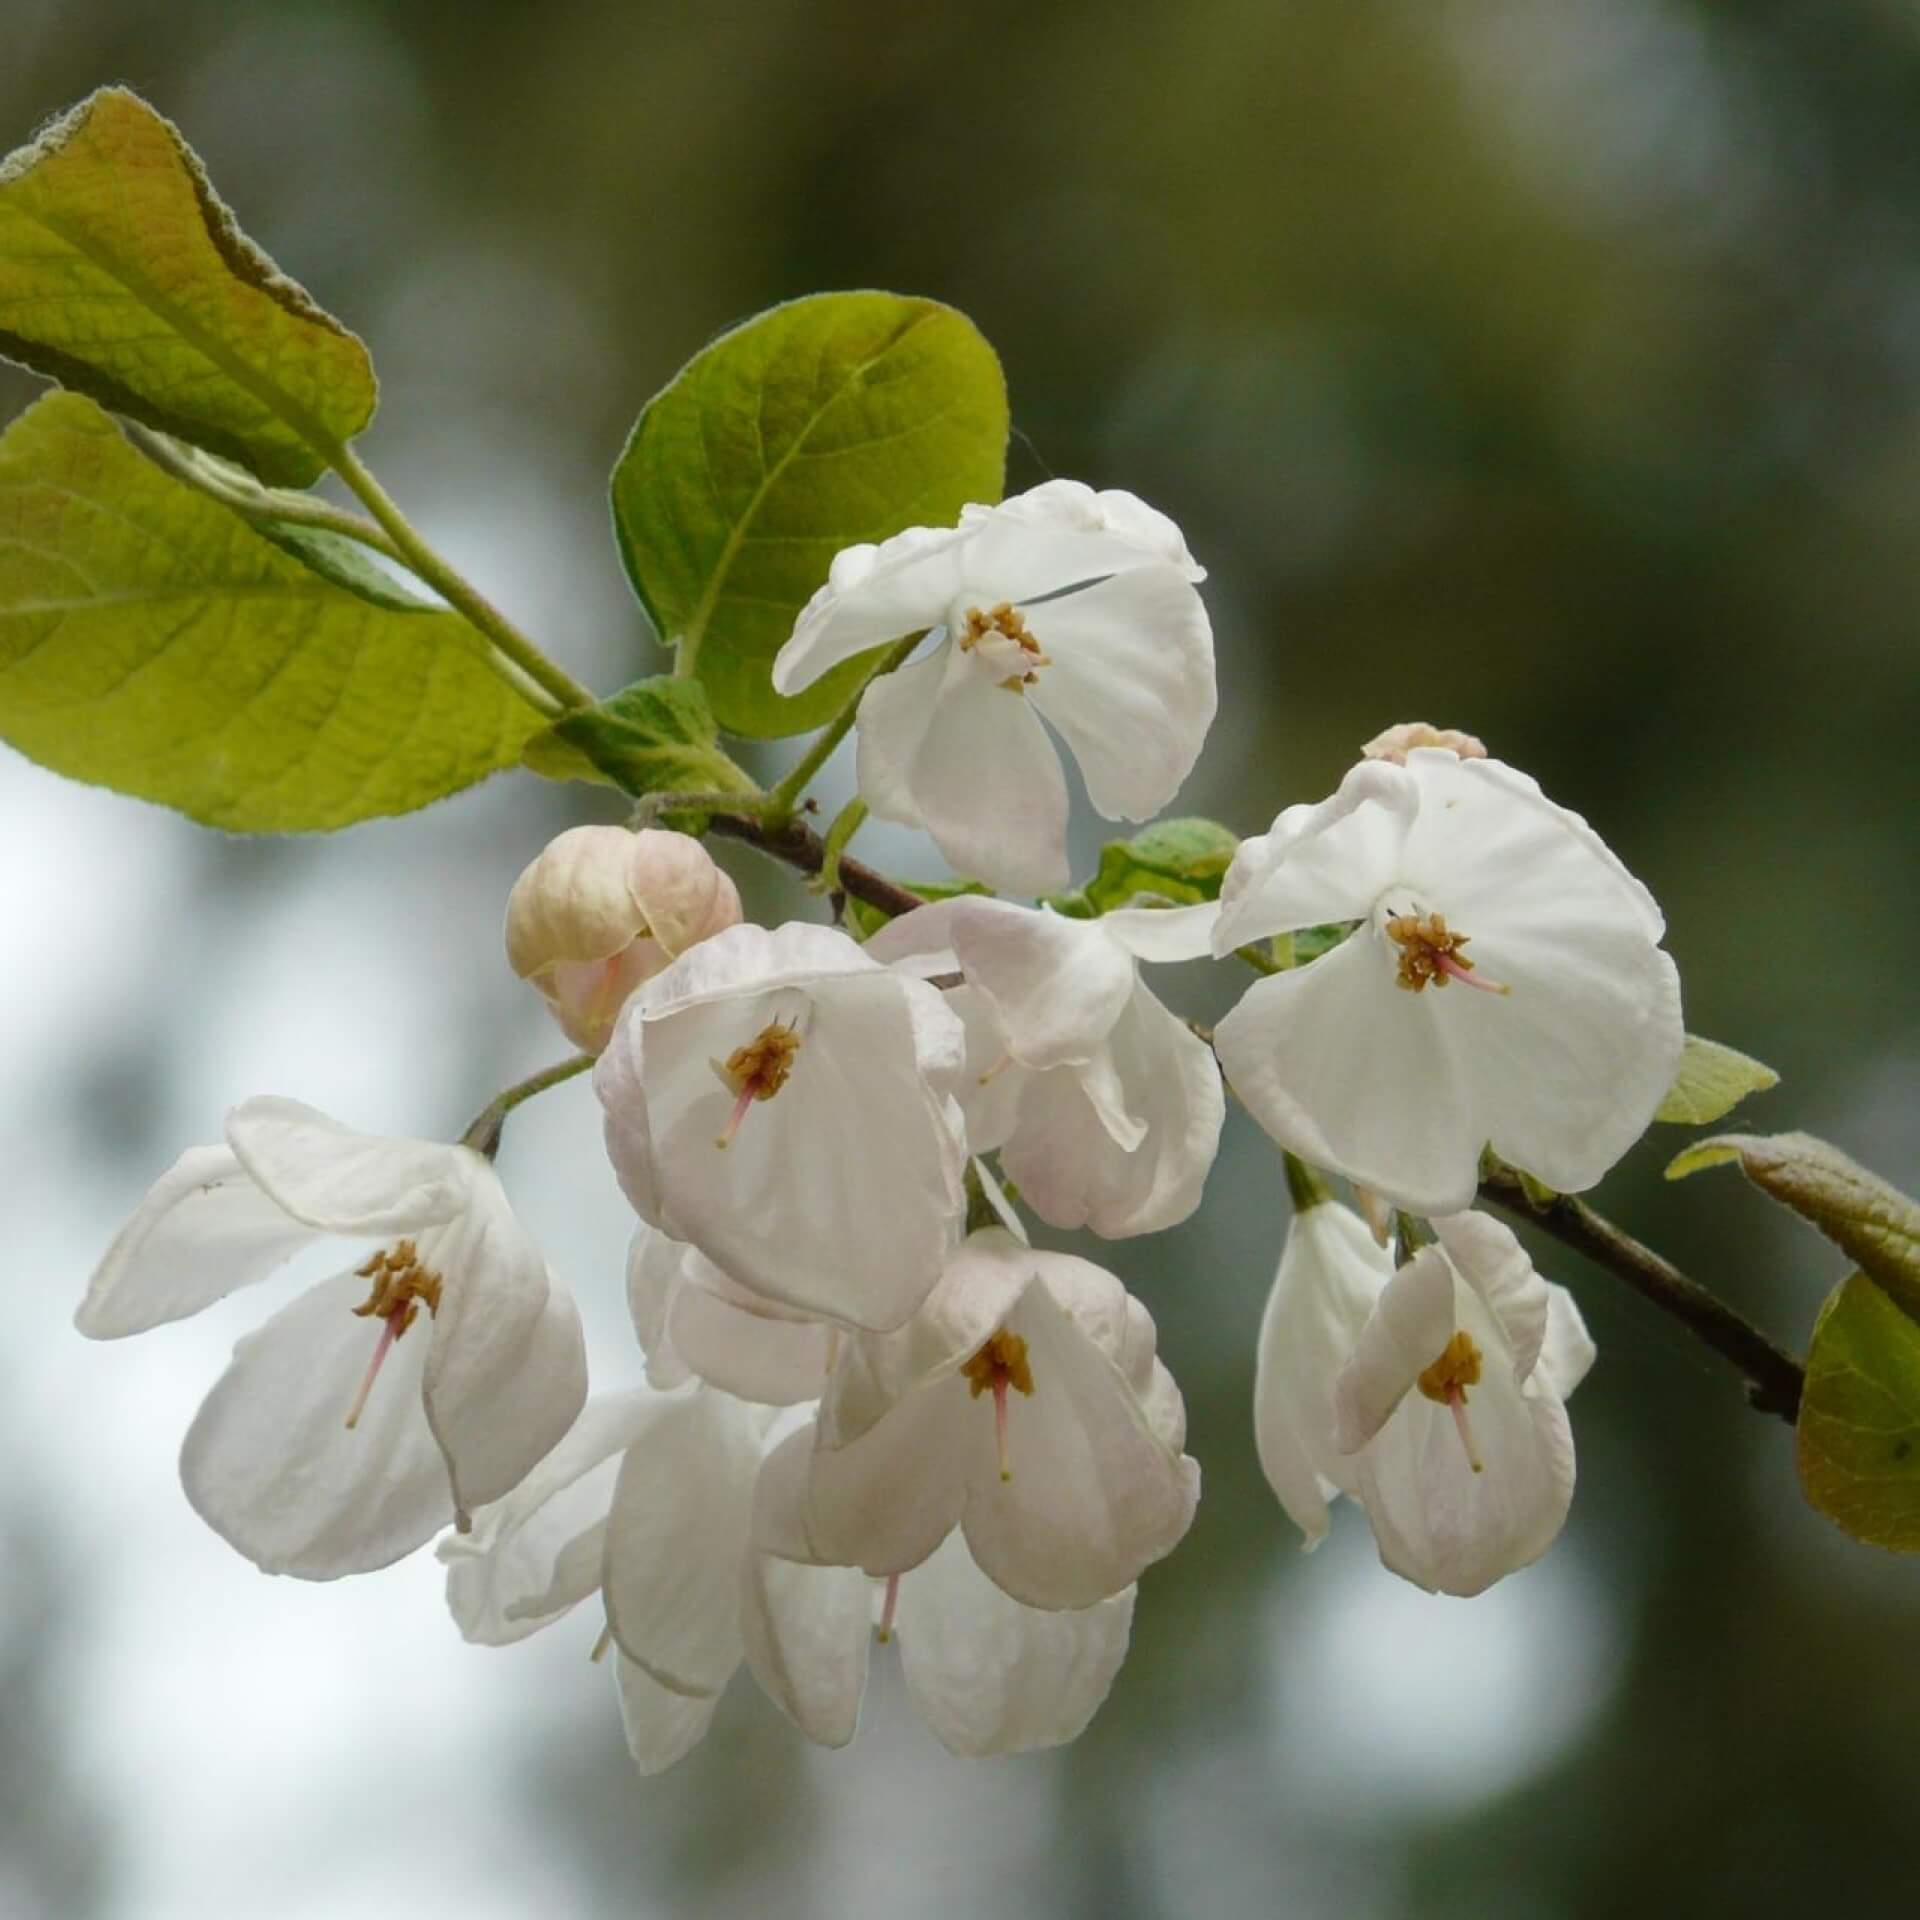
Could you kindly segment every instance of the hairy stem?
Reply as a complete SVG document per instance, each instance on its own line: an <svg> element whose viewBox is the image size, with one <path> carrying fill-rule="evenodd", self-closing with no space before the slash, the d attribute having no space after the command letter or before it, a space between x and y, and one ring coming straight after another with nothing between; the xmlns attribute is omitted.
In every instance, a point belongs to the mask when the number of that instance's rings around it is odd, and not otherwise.
<svg viewBox="0 0 1920 1920"><path fill-rule="evenodd" d="M792 814L807 786L854 724L860 702L872 680L904 663L924 635L916 631L885 652L861 680L839 712L817 738L795 767L768 792L767 815L773 821L783 821Z"/></svg>
<svg viewBox="0 0 1920 1920"><path fill-rule="evenodd" d="M1804 1382L1804 1369L1790 1354L1705 1287L1682 1273L1670 1262L1611 1223L1576 1197L1558 1194L1538 1199L1529 1195L1516 1170L1500 1166L1483 1175L1480 1194L1519 1218L1531 1221L1562 1244L1588 1257L1677 1321L1746 1376L1750 1405L1792 1423L1796 1419Z"/></svg>
<svg viewBox="0 0 1920 1920"><path fill-rule="evenodd" d="M493 648L539 691L541 704L553 713L594 705L594 696L550 658L427 544L352 449L341 442L322 449L335 471L362 502L391 542L398 558L438 593L490 642Z"/></svg>
<svg viewBox="0 0 1920 1920"><path fill-rule="evenodd" d="M595 1063L595 1055L581 1053L534 1074L502 1091L478 1114L462 1135L460 1143L492 1159L497 1152L505 1118L518 1106L538 1094L588 1071Z"/></svg>

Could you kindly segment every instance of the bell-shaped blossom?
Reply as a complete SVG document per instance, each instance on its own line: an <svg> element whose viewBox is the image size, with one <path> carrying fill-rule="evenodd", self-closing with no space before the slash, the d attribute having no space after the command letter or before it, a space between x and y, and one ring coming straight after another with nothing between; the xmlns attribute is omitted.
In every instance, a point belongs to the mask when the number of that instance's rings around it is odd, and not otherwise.
<svg viewBox="0 0 1920 1920"><path fill-rule="evenodd" d="M965 1127L954 1093L964 1062L965 1031L936 988L883 967L835 929L794 923L772 931L744 924L702 942L633 994L595 1071L608 1149L623 1188L642 1220L693 1246L742 1287L792 1309L852 1327L892 1329L911 1316L936 1279L964 1224Z"/></svg>
<svg viewBox="0 0 1920 1920"><path fill-rule="evenodd" d="M742 920L737 889L697 839L673 831L590 825L565 830L522 872L509 897L505 942L513 970L537 988L564 1032L585 1051L600 1052L628 995L692 945Z"/></svg>
<svg viewBox="0 0 1920 1920"><path fill-rule="evenodd" d="M886 1577L918 1568L958 1526L978 1567L1009 1596L1035 1608L1081 1608L1120 1591L1184 1537L1198 1500L1199 1468L1183 1451L1186 1415L1178 1389L1156 1357L1153 1321L1111 1274L1077 1257L1033 1251L994 1227L970 1235L918 1315L897 1333L845 1341L822 1400L804 1500L805 1558Z"/></svg>
<svg viewBox="0 0 1920 1920"><path fill-rule="evenodd" d="M228 1115L225 1144L189 1149L150 1192L106 1252L75 1319L89 1337L116 1338L187 1316L269 1275L310 1242L337 1235L381 1243L373 1256L310 1288L237 1344L232 1362L199 1411L182 1446L181 1477L191 1503L221 1535L264 1570L318 1579L371 1570L405 1555L446 1524L508 1494L568 1430L586 1397L585 1353L575 1305L515 1218L490 1162L466 1147L362 1135L295 1101L258 1097Z"/></svg>
<svg viewBox="0 0 1920 1920"><path fill-rule="evenodd" d="M988 898L964 896L915 910L876 932L864 949L872 956L924 974L963 973L966 984L948 996L968 1028L968 1062L958 1090L974 1154L996 1149L1025 1201L1048 1223L1118 1237L1160 1230L1193 1213L1214 1158L1224 1117L1224 1097L1213 1053L1142 982L1138 962L1191 960L1208 953L1216 908L1124 909L1087 921Z"/></svg>
<svg viewBox="0 0 1920 1920"><path fill-rule="evenodd" d="M1052 727L1077 759L1095 808L1108 819L1147 820L1169 802L1192 768L1217 707L1212 635L1195 583L1203 578L1175 524L1130 494L1055 480L993 507L967 506L955 528L908 530L881 544L843 549L773 664L776 690L794 694L846 660L924 628L937 634L930 652L869 685L858 711L858 786L876 816L927 830L953 867L1011 891L1045 892L1068 885L1066 779L1046 728Z"/></svg>
<svg viewBox="0 0 1920 1920"><path fill-rule="evenodd" d="M1262 1325L1255 1395L1255 1433L1261 1464L1280 1501L1314 1547L1329 1529L1328 1501L1344 1492L1366 1509L1384 1564L1425 1589L1469 1596L1537 1558L1560 1532L1574 1486L1574 1451L1564 1403L1592 1363L1594 1348L1570 1295L1540 1277L1509 1229L1480 1213L1436 1219L1437 1239L1398 1269L1354 1212L1327 1200L1296 1213Z"/></svg>
<svg viewBox="0 0 1920 1920"><path fill-rule="evenodd" d="M852 1734L873 1640L898 1639L905 1687L918 1712L944 1746L963 1757L1020 1752L1062 1744L1078 1737L1104 1700L1127 1651L1135 1594L1132 1584L1079 1610L1051 1610L1022 1605L982 1573L957 1529L918 1567L875 1588L860 1575L866 1604L856 1604L857 1589L835 1588L837 1606L821 1607L817 1579L827 1570L809 1561L805 1510L816 1436L803 1427L772 1449L755 1484L754 1539L743 1584L741 1621L747 1661L762 1687L812 1740L839 1746Z"/></svg>
<svg viewBox="0 0 1920 1920"><path fill-rule="evenodd" d="M819 1398L840 1337L836 1328L741 1288L696 1249L642 1225L631 1243L628 1271L629 1306L652 1386L669 1391L696 1377L745 1401L784 1407Z"/></svg>
<svg viewBox="0 0 1920 1920"><path fill-rule="evenodd" d="M1641 1134L1673 1079L1683 1043L1679 985L1656 904L1579 816L1546 800L1533 780L1497 761L1417 746L1403 765L1363 760L1328 801L1287 809L1266 836L1243 843L1224 882L1215 952L1322 923L1357 922L1347 939L1306 966L1257 981L1216 1030L1216 1048L1229 1082L1267 1132L1307 1162L1340 1171L1417 1214L1457 1212L1471 1203L1485 1146L1563 1192L1591 1187Z"/></svg>

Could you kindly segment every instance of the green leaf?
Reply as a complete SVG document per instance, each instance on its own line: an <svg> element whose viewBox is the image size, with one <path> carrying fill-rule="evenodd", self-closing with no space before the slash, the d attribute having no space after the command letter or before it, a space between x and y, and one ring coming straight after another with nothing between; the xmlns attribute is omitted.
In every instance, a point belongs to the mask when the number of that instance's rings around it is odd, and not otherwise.
<svg viewBox="0 0 1920 1920"><path fill-rule="evenodd" d="M1729 1047L1688 1034L1677 1076L1653 1117L1658 1121L1686 1125L1707 1125L1721 1119L1750 1094L1776 1087L1779 1077L1771 1068Z"/></svg>
<svg viewBox="0 0 1920 1920"><path fill-rule="evenodd" d="M1721 1135L1695 1144L1676 1156L1666 1169L1667 1179L1680 1179L1705 1167L1737 1162L1750 1180L1819 1229L1908 1310L1920 1317L1920 1205L1829 1143L1801 1132L1769 1136Z"/></svg>
<svg viewBox="0 0 1920 1920"><path fill-rule="evenodd" d="M1808 1502L1859 1541L1902 1552L1920 1551L1920 1327L1863 1275L1856 1272L1839 1286L1824 1305L1813 1333L1797 1427L1798 1467Z"/></svg>
<svg viewBox="0 0 1920 1920"><path fill-rule="evenodd" d="M533 770L555 779L600 777L634 797L656 792L757 793L755 782L717 745L718 733L704 690L697 682L664 676L637 681L597 706L570 713L528 742L523 758Z"/></svg>
<svg viewBox="0 0 1920 1920"><path fill-rule="evenodd" d="M727 333L699 354L643 411L612 478L616 533L630 578L662 640L679 649L678 671L704 682L721 725L754 738L790 735L822 725L844 705L873 656L846 663L799 696L783 699L771 690L770 664L838 551L855 543L880 541L910 526L952 524L965 503L998 501L1004 481L1008 410L1003 375L992 349L964 315L930 300L863 292L818 295L780 306Z"/></svg>
<svg viewBox="0 0 1920 1920"><path fill-rule="evenodd" d="M231 458L271 481L306 486L326 468L322 447L358 435L374 413L377 389L366 349L242 234L179 132L137 96L118 87L95 93L0 165L0 353L141 422Z"/></svg>
<svg viewBox="0 0 1920 1920"><path fill-rule="evenodd" d="M107 415L79 394L50 393L0 436L0 737L54 771L168 805L212 826L258 832L321 830L416 808L514 763L544 715L489 667L485 642L454 614L390 612L338 587L264 541L240 516L171 477L131 447Z"/></svg>
<svg viewBox="0 0 1920 1920"><path fill-rule="evenodd" d="M969 880L956 882L896 882L925 903L965 896L992 896L994 890L980 881ZM846 899L845 914L856 937L864 941L890 922L891 916L850 895Z"/></svg>
<svg viewBox="0 0 1920 1920"><path fill-rule="evenodd" d="M1108 843L1102 850L1097 874L1079 891L1052 897L1047 904L1070 917L1097 917L1140 899L1188 906L1215 899L1239 842L1230 829L1204 818L1182 818L1159 822L1127 840Z"/></svg>

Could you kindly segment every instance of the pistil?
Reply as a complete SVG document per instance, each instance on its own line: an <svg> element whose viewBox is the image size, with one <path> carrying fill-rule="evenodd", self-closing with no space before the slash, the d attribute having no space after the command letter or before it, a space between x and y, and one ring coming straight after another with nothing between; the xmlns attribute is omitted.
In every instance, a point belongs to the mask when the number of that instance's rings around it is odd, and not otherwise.
<svg viewBox="0 0 1920 1920"><path fill-rule="evenodd" d="M1482 1373L1483 1354L1469 1334L1457 1329L1434 1362L1417 1376L1416 1385L1424 1397L1448 1407L1471 1471L1478 1475L1483 1469L1468 1417L1466 1389L1479 1383Z"/></svg>
<svg viewBox="0 0 1920 1920"><path fill-rule="evenodd" d="M887 1577L881 1615L876 1634L877 1641L884 1645L890 1640L896 1613L901 1575L895 1572Z"/></svg>
<svg viewBox="0 0 1920 1920"><path fill-rule="evenodd" d="M1471 936L1450 930L1441 914L1410 911L1387 916L1383 930L1400 950L1396 982L1403 989L1420 993L1429 983L1441 989L1451 980L1503 996L1511 992L1510 986L1483 978L1474 971L1475 963L1461 953Z"/></svg>
<svg viewBox="0 0 1920 1920"><path fill-rule="evenodd" d="M436 1314L443 1287L441 1276L421 1266L414 1241L408 1239L371 1257L356 1274L373 1282L367 1301L352 1310L357 1317L379 1317L384 1323L372 1357L344 1423L348 1430L356 1428L380 1371L394 1343L409 1330L424 1300L430 1315Z"/></svg>
<svg viewBox="0 0 1920 1920"><path fill-rule="evenodd" d="M990 1390L994 1399L996 1447L1001 1482L1011 1481L1007 1417L1007 1394L1009 1387L1029 1397L1035 1391L1026 1342L1022 1337L1002 1329L994 1334L963 1367L962 1372L969 1384L970 1397L976 1398Z"/></svg>

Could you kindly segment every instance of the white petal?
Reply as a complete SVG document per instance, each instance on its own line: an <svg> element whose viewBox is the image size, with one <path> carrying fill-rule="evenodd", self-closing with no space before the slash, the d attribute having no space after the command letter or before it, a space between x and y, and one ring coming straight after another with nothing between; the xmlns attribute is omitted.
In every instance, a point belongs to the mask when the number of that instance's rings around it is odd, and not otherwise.
<svg viewBox="0 0 1920 1920"><path fill-rule="evenodd" d="M875 818L918 829L925 825L913 790L912 771L940 705L951 648L945 642L929 654L871 682L860 703L856 744L856 788Z"/></svg>
<svg viewBox="0 0 1920 1920"><path fill-rule="evenodd" d="M227 1140L247 1173L286 1213L320 1231L367 1236L419 1231L452 1218L465 1208L476 1172L490 1172L484 1159L467 1149L436 1142L401 1140L354 1132L312 1107L287 1099L262 1095L235 1107L227 1118Z"/></svg>
<svg viewBox="0 0 1920 1920"><path fill-rule="evenodd" d="M191 1315L237 1289L265 1278L316 1236L313 1230L295 1221L255 1186L226 1145L189 1148L151 1189L118 1234L93 1275L75 1319L80 1332L95 1339L119 1338Z"/></svg>
<svg viewBox="0 0 1920 1920"><path fill-rule="evenodd" d="M954 870L1010 892L1037 894L1064 889L1071 877L1066 855L1067 787L1056 751L1027 696L986 680L965 656L951 650L939 696L916 747L911 746L890 702L874 703L887 681L877 682L862 705L859 723L863 739L874 726L881 730L875 750L885 764L901 769L917 818ZM864 762L862 794L878 813L877 796L886 790L866 788Z"/></svg>
<svg viewBox="0 0 1920 1920"><path fill-rule="evenodd" d="M1395 1273L1382 1290L1350 1356L1334 1383L1335 1443L1341 1452L1353 1454L1379 1432L1414 1386L1417 1376L1439 1359L1455 1331L1455 1275L1440 1247L1426 1246Z"/></svg>
<svg viewBox="0 0 1920 1920"><path fill-rule="evenodd" d="M567 1290L550 1276L539 1250L514 1216L496 1179L483 1162L484 1177L475 1179L469 1211L446 1227L421 1238L421 1263L442 1276L444 1290L433 1323L423 1385L427 1416L443 1450L458 1510L466 1514L508 1493L571 1427L585 1402L587 1383L584 1343L578 1313Z"/></svg>
<svg viewBox="0 0 1920 1920"><path fill-rule="evenodd" d="M755 1418L744 1405L705 1388L662 1399L627 1453L616 1484L608 1525L605 1582L608 1618L621 1649L662 1685L687 1694L714 1694L722 1688L740 1661L739 1588L741 1562L748 1546L754 1481L762 1450Z"/></svg>
<svg viewBox="0 0 1920 1920"><path fill-rule="evenodd" d="M1109 819L1145 820L1167 805L1193 768L1217 707L1212 634L1204 604L1179 568L1161 563L1120 573L1084 590L1025 609L1028 626L1048 658L1029 694L1043 716L1066 740L1085 776L1090 800Z"/></svg>
<svg viewBox="0 0 1920 1920"><path fill-rule="evenodd" d="M695 1375L739 1398L763 1405L786 1406L817 1399L825 1385L835 1330L762 1301L734 1286L694 1249L688 1249L688 1266L703 1277L681 1286L674 1298L669 1317L671 1346Z"/></svg>
<svg viewBox="0 0 1920 1920"><path fill-rule="evenodd" d="M429 1340L421 1320L394 1343L355 1430L344 1424L380 1335L380 1322L353 1313L366 1297L367 1281L349 1271L311 1287L236 1345L232 1361L199 1410L182 1446L181 1483L196 1512L262 1571L321 1580L375 1570L414 1550L452 1520L454 1510L443 1461L421 1409L420 1385Z"/></svg>
<svg viewBox="0 0 1920 1920"><path fill-rule="evenodd" d="M642 1223L638 1226L630 1242L628 1262L628 1305L637 1338L646 1359L648 1383L657 1389L670 1392L692 1378L692 1371L671 1345L668 1335L668 1315L672 1300L681 1283L684 1259L691 1249Z"/></svg>
<svg viewBox="0 0 1920 1920"><path fill-rule="evenodd" d="M1278 816L1268 834L1242 843L1223 882L1213 948L1218 955L1277 933L1325 923L1366 918L1384 889L1403 875L1403 850L1421 801L1418 782L1403 768L1381 761L1363 761L1347 773L1336 793L1322 803L1293 805Z"/></svg>
<svg viewBox="0 0 1920 1920"><path fill-rule="evenodd" d="M1057 1070L1035 1081L1001 1156L1009 1176L1041 1217L1062 1229L1088 1225L1106 1238L1161 1230L1193 1214L1218 1147L1225 1109L1220 1076L1212 1052L1143 985L1136 985L1126 1011L1111 1030L1109 1059L1128 1111L1143 1123L1143 1138L1128 1152L1087 1100L1087 1084L1068 1070Z"/></svg>
<svg viewBox="0 0 1920 1920"><path fill-rule="evenodd" d="M1328 1530L1328 1493L1351 1481L1353 1469L1334 1444L1333 1386L1392 1271L1392 1263L1357 1215L1338 1203L1324 1202L1294 1216L1260 1329L1254 1401L1255 1444L1266 1477L1289 1515L1303 1531L1307 1548L1317 1546Z"/></svg>
<svg viewBox="0 0 1920 1920"><path fill-rule="evenodd" d="M990 1004L970 987L962 985L945 991L946 1006L961 1020L966 1034L966 1058L956 1092L964 1117L968 1151L976 1157L1002 1146L1014 1130L1024 1097L1035 1076L1011 1059L1004 1030Z"/></svg>
<svg viewBox="0 0 1920 1920"><path fill-rule="evenodd" d="M743 1564L740 1618L747 1663L765 1692L811 1741L832 1748L845 1747L855 1734L866 1676L872 1624L870 1579L858 1570L802 1565L764 1553L749 1552Z"/></svg>
<svg viewBox="0 0 1920 1920"><path fill-rule="evenodd" d="M591 1400L572 1429L508 1496L475 1514L472 1534L445 1537L436 1551L448 1568L448 1605L465 1639L479 1644L504 1645L528 1636L600 1589L605 1528L620 1456L642 1428L654 1396L636 1390Z"/></svg>
<svg viewBox="0 0 1920 1920"><path fill-rule="evenodd" d="M897 1617L903 1670L908 1692L927 1725L950 1751L968 1757L1027 1751L1076 1739L1105 1699L1127 1651L1135 1594L1133 1587L1079 1611L1045 1611L1023 1606L1003 1594L975 1565L957 1533L924 1565L902 1581Z"/></svg>
<svg viewBox="0 0 1920 1920"><path fill-rule="evenodd" d="M905 1572L923 1563L959 1521L964 1497L967 1386L956 1374L908 1396L862 1436L838 1447L817 1446L808 1465L805 1511L801 1530L814 1558L831 1565L855 1566L878 1578ZM774 1538L763 1521L763 1539Z"/></svg>
<svg viewBox="0 0 1920 1920"><path fill-rule="evenodd" d="M1597 1357L1597 1349L1573 1296L1562 1286L1548 1282L1549 1306L1546 1332L1533 1378L1538 1385L1564 1402L1581 1383Z"/></svg>
<svg viewBox="0 0 1920 1920"><path fill-rule="evenodd" d="M1434 1232L1458 1274L1477 1292L1501 1331L1516 1381L1523 1381L1534 1371L1548 1327L1550 1289L1509 1227L1485 1213L1473 1211L1433 1219Z"/></svg>
<svg viewBox="0 0 1920 1920"><path fill-rule="evenodd" d="M1479 1158L1485 1139L1476 1102L1476 1081L1458 1057L1458 1038L1452 1024L1422 1004L1437 995L1400 990L1381 938L1364 926L1339 946L1300 969L1257 981L1215 1030L1215 1048L1229 1083L1261 1126L1279 1143L1314 1165L1337 1170L1412 1212L1434 1215L1464 1211L1477 1193ZM1485 999L1470 989L1453 988L1453 998Z"/></svg>
<svg viewBox="0 0 1920 1920"><path fill-rule="evenodd" d="M1099 1047L1133 994L1136 971L1131 955L1104 932L1100 921L1082 921L997 900L962 898L943 903L952 945L970 987L993 1004L1015 1060L1035 1070L1084 1061Z"/></svg>
<svg viewBox="0 0 1920 1920"><path fill-rule="evenodd" d="M991 1398L967 1399L967 1384L957 1378L919 1396L947 1395L958 1425L967 1491L962 1523L975 1562L1003 1591L1028 1605L1049 1608L1086 1607L1127 1587L1145 1567L1172 1550L1189 1527L1198 1497L1198 1467L1161 1440L1120 1366L1058 1305L1048 1284L1031 1286L1007 1323L1025 1341L1035 1390L1030 1396L1008 1394L1010 1479L1000 1478Z"/></svg>
<svg viewBox="0 0 1920 1920"><path fill-rule="evenodd" d="M652 1778L672 1767L706 1736L719 1705L719 1693L693 1697L664 1688L624 1655L616 1655L616 1685L626 1743L638 1772Z"/></svg>
<svg viewBox="0 0 1920 1920"><path fill-rule="evenodd" d="M1139 959L1150 963L1180 962L1204 957L1210 953L1220 910L1217 902L1207 902L1185 907L1159 908L1121 908L1101 916L1096 925Z"/></svg>
<svg viewBox="0 0 1920 1920"><path fill-rule="evenodd" d="M915 630L940 625L963 583L976 531L964 526L946 529L911 528L876 546L867 543L842 550L834 559L829 578L801 612L793 632L776 657L772 674L775 691L788 696L802 690L836 665Z"/></svg>
<svg viewBox="0 0 1920 1920"><path fill-rule="evenodd" d="M1005 500L997 507L970 506L962 511L962 525L979 531L979 544L968 556L968 584L991 584L994 598L1020 600L1061 587L1142 566L1173 565L1197 582L1206 572L1195 564L1176 523L1127 491L1093 489L1078 481L1056 478Z"/></svg>

